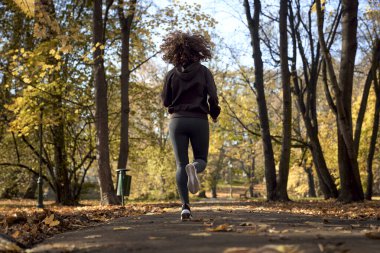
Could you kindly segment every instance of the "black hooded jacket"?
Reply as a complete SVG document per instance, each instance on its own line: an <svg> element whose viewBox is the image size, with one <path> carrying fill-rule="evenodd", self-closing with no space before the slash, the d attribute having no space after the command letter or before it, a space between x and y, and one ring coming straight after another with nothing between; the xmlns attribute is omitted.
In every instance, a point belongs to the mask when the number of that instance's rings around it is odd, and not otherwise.
<svg viewBox="0 0 380 253"><path fill-rule="evenodd" d="M207 119L207 114L210 114L211 117L216 120L220 113L220 108L218 104L217 89L212 75L208 68L198 63L193 63L185 68L181 67L176 67L167 73L161 96L164 106L167 107L171 118L182 117L195 117Z"/></svg>

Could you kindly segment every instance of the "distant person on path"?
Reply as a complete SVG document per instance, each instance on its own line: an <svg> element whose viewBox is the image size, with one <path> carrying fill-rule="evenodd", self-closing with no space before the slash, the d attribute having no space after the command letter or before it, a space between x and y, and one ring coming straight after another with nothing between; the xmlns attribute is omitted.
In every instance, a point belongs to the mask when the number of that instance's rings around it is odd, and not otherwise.
<svg viewBox="0 0 380 253"><path fill-rule="evenodd" d="M221 112L218 103L217 91L213 76L207 67L204 66L199 62L211 59L211 42L207 40L202 36L198 34L192 34L176 31L171 33L165 38L161 48L163 55L163 60L174 65L174 68L167 73L165 78L164 85L161 95L164 107L167 107L170 115L169 132L170 137L174 151L177 166L176 179L178 189L182 203L181 220L187 220L192 218L189 203L189 191L194 194L199 191L200 185L197 175L205 170L207 162L209 143L209 134L208 113L214 122L217 122L217 118ZM194 159L193 163L189 163L188 150L189 140L191 143Z"/></svg>

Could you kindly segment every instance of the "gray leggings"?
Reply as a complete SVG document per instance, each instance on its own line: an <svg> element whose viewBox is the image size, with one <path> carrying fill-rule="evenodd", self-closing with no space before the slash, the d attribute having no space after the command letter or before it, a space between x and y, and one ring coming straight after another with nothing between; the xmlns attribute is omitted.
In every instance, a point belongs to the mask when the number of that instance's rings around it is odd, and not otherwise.
<svg viewBox="0 0 380 253"><path fill-rule="evenodd" d="M184 167L189 164L188 149L190 140L192 148L194 159L193 163L198 173L199 173L205 170L207 162L209 143L209 127L207 119L195 118L179 118L171 118L169 125L169 132L175 156L177 168L176 175L176 181L181 200L183 204L189 204L189 195L187 185L187 174Z"/></svg>

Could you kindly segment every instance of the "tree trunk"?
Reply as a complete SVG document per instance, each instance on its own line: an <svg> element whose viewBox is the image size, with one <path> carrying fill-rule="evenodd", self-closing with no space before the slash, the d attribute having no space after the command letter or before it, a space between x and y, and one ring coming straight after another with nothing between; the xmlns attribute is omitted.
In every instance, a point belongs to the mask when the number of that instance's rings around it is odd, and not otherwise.
<svg viewBox="0 0 380 253"><path fill-rule="evenodd" d="M206 193L206 191L205 190L201 190L198 194L197 196L200 198L207 198Z"/></svg>
<svg viewBox="0 0 380 253"><path fill-rule="evenodd" d="M217 189L216 185L213 185L211 188L212 199L213 198L217 198Z"/></svg>
<svg viewBox="0 0 380 253"><path fill-rule="evenodd" d="M212 194L212 198L216 198L217 196L217 186L220 179L220 174L223 168L223 162L225 155L224 145L219 150L219 154L218 159L216 164L216 168L215 170L211 172L211 180L210 182Z"/></svg>
<svg viewBox="0 0 380 253"><path fill-rule="evenodd" d="M282 133L282 138L281 155L279 167L279 176L278 183L276 191L276 199L283 201L288 201L290 200L287 193L287 187L289 171L290 155L291 150L292 116L292 103L291 98L290 77L288 59L288 39L287 34L288 0L280 0L280 16L279 20L280 40L280 54L281 72L281 76L283 96L283 117L282 122L283 126Z"/></svg>
<svg viewBox="0 0 380 253"><path fill-rule="evenodd" d="M123 4L123 0L119 0L119 5L118 10L119 20L121 28L121 43L122 47L121 54L121 76L120 80L121 90L121 116L120 137L120 141L118 163L118 169L125 169L127 165L129 150L129 115L130 111L129 98L129 92L130 70L129 66L130 54L130 37L133 20L135 14L136 6L136 0L131 0L129 3L128 14L126 18L124 15Z"/></svg>
<svg viewBox="0 0 380 253"><path fill-rule="evenodd" d="M259 32L260 22L261 4L260 0L254 0L254 14L252 18L251 14L250 5L248 0L244 0L244 6L251 38L251 44L253 51L253 55L255 70L255 88L257 92L256 100L258 105L262 139L264 155L265 173L267 196L267 201L272 201L276 199L276 176L274 156L273 151L270 134L268 113L265 96L263 73L263 66L262 55L260 47L260 39Z"/></svg>
<svg viewBox="0 0 380 253"><path fill-rule="evenodd" d="M372 164L375 151L377 137L378 133L379 125L380 102L379 96L377 96L376 101L376 106L374 118L372 134L371 138L369 151L366 164L367 176L367 184L365 197L367 200L371 200L373 191L372 192L373 184L373 177ZM379 91L380 93L380 88Z"/></svg>
<svg viewBox="0 0 380 253"><path fill-rule="evenodd" d="M342 29L342 40L341 61L339 77L339 83L334 71L331 55L325 41L322 27L323 21L323 16L321 8L321 1L317 0L316 4L317 8L318 30L320 44L332 86L335 94L338 132L338 155L341 189L338 200L343 202L362 201L364 196L360 178L357 160L357 150L355 150L352 129L352 122L351 107L354 67L357 45L357 26L358 0L343 0Z"/></svg>
<svg viewBox="0 0 380 253"><path fill-rule="evenodd" d="M339 78L339 87L342 93L341 97L343 106L342 111L338 109L338 117L345 117L341 122L338 126L339 133L338 138L338 152L339 168L341 179L341 190L339 198L342 202L361 201L364 197L359 172L356 153L358 152L349 144L353 144L352 127L352 114L351 110L352 100L352 95L354 68L357 45L357 26L358 20L357 16L358 10L358 0L343 0L342 31L342 47L341 62ZM347 135L349 139L348 141L346 135Z"/></svg>
<svg viewBox="0 0 380 253"><path fill-rule="evenodd" d="M67 160L66 152L65 147L65 138L64 123L63 114L59 120L59 124L52 127L52 132L54 147L54 158L56 181L55 179L56 198L55 200L57 204L70 205L76 204L76 202L73 195L70 191L70 182L68 177Z"/></svg>
<svg viewBox="0 0 380 253"><path fill-rule="evenodd" d="M294 24L294 16L291 8L290 7L289 19L292 37L293 53L291 69L293 74L294 93L295 93L297 100L297 108L302 116L302 117L310 144L309 148L311 152L319 181L320 188L323 194L325 199L331 198L335 198L339 195L336 186L332 177L328 170L318 135L318 121L316 115L316 86L318 79L317 67L319 62L320 55L318 46L316 50L315 58L311 63L311 67L308 66L300 34ZM298 49L303 61L304 81L307 88L307 105L305 104L303 88L299 85L297 72L297 47ZM298 10L298 17L301 18ZM311 69L310 77L309 74L309 69ZM297 46L297 40L299 45L298 48ZM313 48L310 49L312 52Z"/></svg>
<svg viewBox="0 0 380 253"><path fill-rule="evenodd" d="M25 192L23 196L24 199L34 199L36 198L35 194L37 190L38 185L37 183L38 175L36 174L32 174L29 179L29 183Z"/></svg>
<svg viewBox="0 0 380 253"><path fill-rule="evenodd" d="M96 121L97 144L98 156L98 172L100 189L101 201L101 205L114 204L118 204L119 202L115 192L112 180L109 153L109 140L108 117L107 94L107 85L104 66L104 52L98 45L93 53L94 61L93 69L94 71L94 81L95 91ZM95 47L99 43L104 46L104 41L103 37L105 32L102 14L102 0L93 0L93 43Z"/></svg>
<svg viewBox="0 0 380 253"><path fill-rule="evenodd" d="M312 171L312 167L303 166L303 168L306 174L307 174L308 182L308 197L316 197L315 185L314 181L314 177Z"/></svg>
<svg viewBox="0 0 380 253"><path fill-rule="evenodd" d="M371 67L367 75L367 76L364 87L362 97L355 128L354 138L355 150L359 151L361 131L364 118L366 110L370 87L373 80L375 86L374 87L376 91L377 87L376 82L378 82L377 75L376 77L377 72L378 64L380 60L380 39L378 38L377 38L373 45L374 45L372 57L372 62Z"/></svg>
<svg viewBox="0 0 380 253"><path fill-rule="evenodd" d="M256 163L255 162L255 156L253 153L252 158L252 160L251 167L250 167L248 175L249 179L249 192L250 198L253 198L255 196L254 191L254 183L255 167Z"/></svg>
<svg viewBox="0 0 380 253"><path fill-rule="evenodd" d="M318 134L313 127L307 130L311 130L309 135L310 139L311 148L311 152L313 157L313 161L316 167L317 174L320 184L320 188L324 195L325 199L333 198L337 198L338 194L338 191L334 182L334 180L328 170L325 158L324 157L321 145L318 136Z"/></svg>
<svg viewBox="0 0 380 253"><path fill-rule="evenodd" d="M373 79L374 87L376 95L375 109L374 116L372 133L369 150L367 158L366 166L367 172L367 185L365 197L368 201L372 199L373 189L373 175L372 166L375 150L379 127L380 107L380 86L378 82L377 74L378 62L378 58L376 57L375 63L373 66Z"/></svg>
<svg viewBox="0 0 380 253"><path fill-rule="evenodd" d="M368 99L373 75L372 76L373 70L373 66L371 66L371 68L368 73L367 76L364 86L363 92L362 95L361 102L356 122L355 130L354 135L354 140L355 150L359 151L360 141L361 131L364 119L367 106Z"/></svg>

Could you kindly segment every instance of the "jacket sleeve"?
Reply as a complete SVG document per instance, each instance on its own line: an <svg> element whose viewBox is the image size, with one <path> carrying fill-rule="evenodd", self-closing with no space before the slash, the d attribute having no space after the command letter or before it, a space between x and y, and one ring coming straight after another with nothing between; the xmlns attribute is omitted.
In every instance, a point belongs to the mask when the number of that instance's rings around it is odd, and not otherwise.
<svg viewBox="0 0 380 253"><path fill-rule="evenodd" d="M171 74L170 72L165 76L164 85L161 94L161 99L164 107L169 107L172 102L172 97L171 80Z"/></svg>
<svg viewBox="0 0 380 253"><path fill-rule="evenodd" d="M217 94L217 90L213 76L210 71L206 68L206 81L208 97L208 101L210 108L210 115L213 119L217 119L218 115L219 116L221 109L219 105L218 97Z"/></svg>

